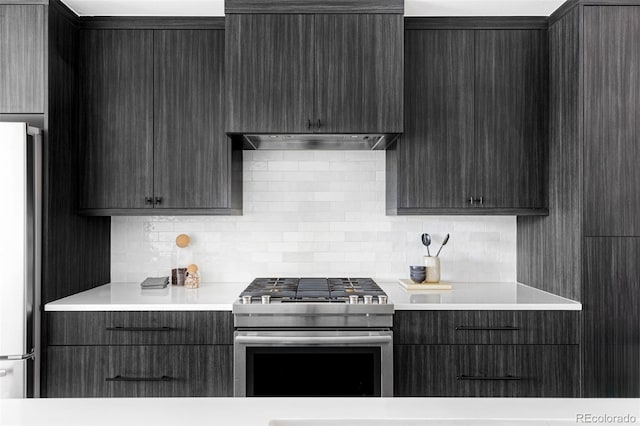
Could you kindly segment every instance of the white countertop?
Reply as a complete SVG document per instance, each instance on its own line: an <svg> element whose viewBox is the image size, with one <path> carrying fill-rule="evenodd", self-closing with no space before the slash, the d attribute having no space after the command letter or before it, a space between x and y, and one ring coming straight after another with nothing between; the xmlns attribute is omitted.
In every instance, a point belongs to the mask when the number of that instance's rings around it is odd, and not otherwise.
<svg viewBox="0 0 640 426"><path fill-rule="evenodd" d="M388 295L396 310L582 310L582 304L520 283L451 283L452 290L406 290L397 283L379 283Z"/></svg>
<svg viewBox="0 0 640 426"><path fill-rule="evenodd" d="M554 425L581 424L575 420L578 414L590 414L594 416L634 416L636 422L640 421L640 399L609 399L473 398L178 398L174 399L158 398L115 398L111 399L40 399L0 400L0 425L48 425L57 426L113 425L164 426L168 425L289 426L396 426L475 425L479 426ZM614 424L601 421L592 422L600 424Z"/></svg>
<svg viewBox="0 0 640 426"><path fill-rule="evenodd" d="M182 286L174 286L170 285L163 289L141 289L139 283L110 283L45 304L45 311L142 311L146 310L161 311L231 311L233 302L237 299L240 293L247 287L249 283L203 283L199 289L188 289Z"/></svg>
<svg viewBox="0 0 640 426"><path fill-rule="evenodd" d="M183 287L169 286L164 289L141 289L138 283L111 283L48 303L45 307L45 311L138 311L142 310L193 311L231 311L233 303L249 283L203 283L199 289L187 289ZM414 290L408 291L395 282L376 280L389 296L389 302L394 304L395 310L581 310L582 304L522 284L514 283L452 283L453 290Z"/></svg>

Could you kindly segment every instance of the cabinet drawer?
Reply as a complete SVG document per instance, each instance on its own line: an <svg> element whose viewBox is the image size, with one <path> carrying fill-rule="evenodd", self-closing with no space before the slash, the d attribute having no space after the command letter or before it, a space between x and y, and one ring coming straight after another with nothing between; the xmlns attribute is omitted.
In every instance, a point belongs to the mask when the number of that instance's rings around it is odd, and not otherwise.
<svg viewBox="0 0 640 426"><path fill-rule="evenodd" d="M394 396L449 397L577 397L579 393L579 346L575 345L395 345L394 350Z"/></svg>
<svg viewBox="0 0 640 426"><path fill-rule="evenodd" d="M198 345L176 346L145 345L147 346L70 346L50 347L48 361L47 396L52 397L216 397L233 396L233 374L232 367L233 347L229 345Z"/></svg>
<svg viewBox="0 0 640 426"><path fill-rule="evenodd" d="M151 344L233 344L233 318L230 312L189 311L175 312L155 312L142 311L138 312L53 312L48 314L48 345L128 345Z"/></svg>
<svg viewBox="0 0 640 426"><path fill-rule="evenodd" d="M46 389L45 396L51 398L76 397L108 397L108 390L105 378L108 374L108 364L109 354L108 347L98 346L51 346L47 348L46 359Z"/></svg>
<svg viewBox="0 0 640 426"><path fill-rule="evenodd" d="M394 319L394 343L399 344L579 344L579 312L569 311L396 311Z"/></svg>

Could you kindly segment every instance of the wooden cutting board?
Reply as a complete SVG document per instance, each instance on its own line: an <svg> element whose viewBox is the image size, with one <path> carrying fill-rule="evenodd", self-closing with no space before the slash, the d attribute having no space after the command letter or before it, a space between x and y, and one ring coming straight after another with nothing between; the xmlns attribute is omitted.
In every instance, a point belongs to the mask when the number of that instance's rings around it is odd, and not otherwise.
<svg viewBox="0 0 640 426"><path fill-rule="evenodd" d="M447 283L443 283L443 282L431 284L432 283L416 283L409 279L399 279L399 283L407 290L452 290L452 285Z"/></svg>

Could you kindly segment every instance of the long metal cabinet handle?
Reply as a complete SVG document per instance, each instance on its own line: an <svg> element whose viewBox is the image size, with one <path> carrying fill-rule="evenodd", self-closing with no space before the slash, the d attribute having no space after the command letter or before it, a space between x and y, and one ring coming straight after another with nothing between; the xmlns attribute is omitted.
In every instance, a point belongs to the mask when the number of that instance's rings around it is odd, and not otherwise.
<svg viewBox="0 0 640 426"><path fill-rule="evenodd" d="M160 377L129 377L117 375L115 377L109 377L105 378L105 381L110 382L149 382L170 381L174 379L169 376L164 375Z"/></svg>
<svg viewBox="0 0 640 426"><path fill-rule="evenodd" d="M35 380L33 384L33 398L39 398L41 393L39 376L41 371L41 331L40 327L41 319L41 297L42 275L42 231L43 175L44 170L43 157L43 130L37 127L27 126L27 133L33 137L34 170L33 179L33 207L34 211L33 234L33 268L32 309L33 321L31 329L33 333L32 338L32 349L26 360L30 358L34 360L34 365L33 369Z"/></svg>
<svg viewBox="0 0 640 426"><path fill-rule="evenodd" d="M32 349L32 351L26 354L14 355L10 355L0 356L0 361L19 361L23 360L34 359L35 357L35 353Z"/></svg>
<svg viewBox="0 0 640 426"><path fill-rule="evenodd" d="M508 375L506 376L475 376L459 375L455 378L458 380L467 380L490 381L497 381L506 380L508 381L521 380L521 377Z"/></svg>
<svg viewBox="0 0 640 426"><path fill-rule="evenodd" d="M486 327L465 326L459 326L455 327L455 331L517 331L521 329L519 327L511 326Z"/></svg>
<svg viewBox="0 0 640 426"><path fill-rule="evenodd" d="M114 327L107 327L106 330L109 331L132 331L153 332L160 331L160 332L173 330L173 328L169 327L125 327L118 326Z"/></svg>
<svg viewBox="0 0 640 426"><path fill-rule="evenodd" d="M291 345L297 345L301 344L314 345L341 344L349 343L358 344L375 344L388 343L392 341L392 336L347 336L325 337L301 337L263 336L238 336L234 339L237 343L248 344L268 344Z"/></svg>

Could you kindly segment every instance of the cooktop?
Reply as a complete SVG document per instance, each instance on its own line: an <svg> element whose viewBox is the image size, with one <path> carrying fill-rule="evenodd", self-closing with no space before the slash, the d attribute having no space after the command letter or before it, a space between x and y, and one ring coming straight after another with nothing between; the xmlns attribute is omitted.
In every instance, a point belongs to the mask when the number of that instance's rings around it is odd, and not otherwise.
<svg viewBox="0 0 640 426"><path fill-rule="evenodd" d="M257 278L241 293L240 297L245 296L260 298L264 296L269 296L273 299L281 299L281 301L301 302L308 301L343 301L348 300L350 296L387 296L373 279L369 278Z"/></svg>

